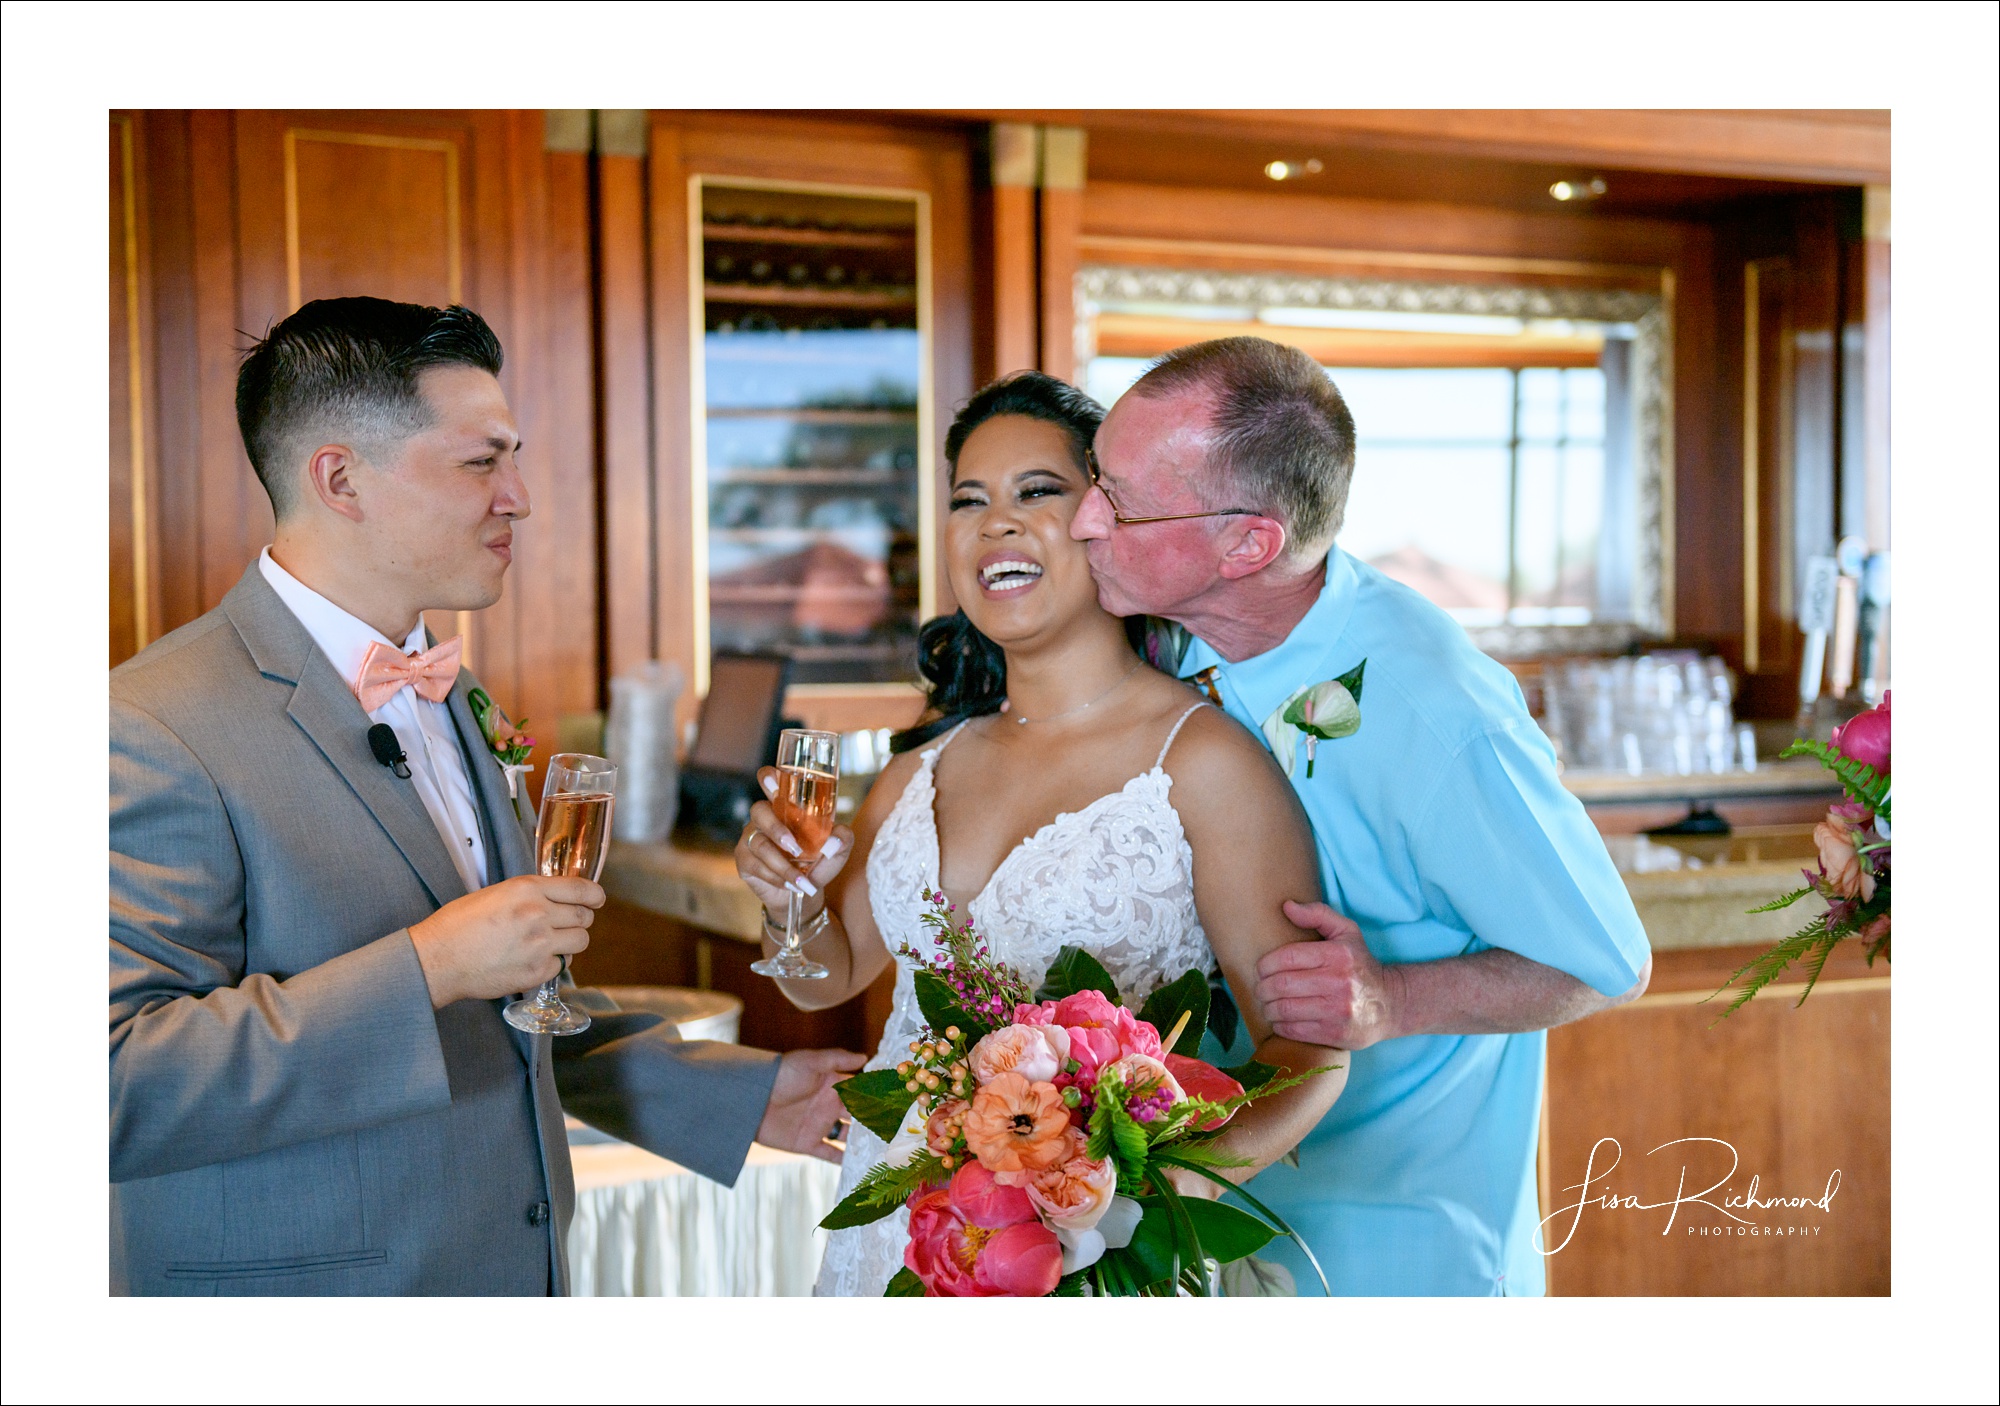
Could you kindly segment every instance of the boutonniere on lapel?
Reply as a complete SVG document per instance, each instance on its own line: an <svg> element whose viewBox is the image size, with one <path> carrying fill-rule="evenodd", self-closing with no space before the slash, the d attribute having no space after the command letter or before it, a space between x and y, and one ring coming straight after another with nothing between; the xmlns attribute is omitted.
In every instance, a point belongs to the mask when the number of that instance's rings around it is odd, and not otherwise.
<svg viewBox="0 0 2000 1406"><path fill-rule="evenodd" d="M1329 681L1306 685L1295 691L1266 718L1262 730L1274 754L1289 778L1294 773L1299 739L1304 738L1307 778L1312 778L1317 741L1345 738L1359 731L1362 721L1359 704L1366 658L1349 671Z"/></svg>
<svg viewBox="0 0 2000 1406"><path fill-rule="evenodd" d="M474 687L468 694L468 702L490 750L503 769L511 799L519 800L519 779L533 770L528 760L536 743L521 727L513 723L483 688Z"/></svg>

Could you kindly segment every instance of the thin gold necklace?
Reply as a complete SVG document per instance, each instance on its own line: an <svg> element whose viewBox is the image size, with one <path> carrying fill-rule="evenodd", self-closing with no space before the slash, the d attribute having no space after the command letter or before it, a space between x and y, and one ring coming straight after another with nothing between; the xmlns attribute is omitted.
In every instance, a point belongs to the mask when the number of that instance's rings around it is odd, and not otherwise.
<svg viewBox="0 0 2000 1406"><path fill-rule="evenodd" d="M1025 716L1016 715L1013 720L1019 725L1025 726L1031 721L1051 721L1083 711L1108 698L1136 673L1143 664L1143 660L1135 660L1131 667L1112 685L1103 692L1086 702L1038 719L1031 719ZM1013 711L1010 697L1003 703L1002 712Z"/></svg>

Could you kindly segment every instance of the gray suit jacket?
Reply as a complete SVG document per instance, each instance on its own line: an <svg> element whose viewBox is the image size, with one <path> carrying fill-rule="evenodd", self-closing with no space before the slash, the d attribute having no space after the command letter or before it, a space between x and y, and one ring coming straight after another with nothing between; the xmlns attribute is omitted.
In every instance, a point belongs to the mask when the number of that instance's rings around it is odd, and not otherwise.
<svg viewBox="0 0 2000 1406"><path fill-rule="evenodd" d="M554 1040L515 1033L494 1001L462 1001L435 1012L407 929L465 889L415 790L372 758L360 703L253 564L219 606L110 673L110 1158L113 1292L156 1294L541 1294L568 1290L564 1241L574 1195L562 1109L726 1184L738 1173L776 1077L775 1055L712 1042L681 1043L657 1016L611 1011L583 1035ZM489 874L495 879L533 872L532 853L466 701L473 677L463 670L448 701L482 813Z"/></svg>

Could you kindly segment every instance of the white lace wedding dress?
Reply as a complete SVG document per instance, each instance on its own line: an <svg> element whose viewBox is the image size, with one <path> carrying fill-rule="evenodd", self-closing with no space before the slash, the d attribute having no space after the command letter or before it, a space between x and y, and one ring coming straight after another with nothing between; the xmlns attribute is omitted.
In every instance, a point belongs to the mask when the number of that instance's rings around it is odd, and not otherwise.
<svg viewBox="0 0 2000 1406"><path fill-rule="evenodd" d="M1178 731L1200 702L1177 719L1152 768L1078 811L1063 813L1011 851L969 906L969 916L995 958L1015 966L1036 987L1063 945L1079 945L1103 963L1125 999L1134 1004L1191 968L1207 972L1214 958L1194 906L1191 851L1169 795L1172 782L1162 765ZM866 866L872 914L890 952L905 943L926 954L934 950L920 891L939 884L934 775L938 757L964 725L920 752L920 764L877 836ZM900 1211L870 1225L832 1232L814 1293L827 1296L879 1296L903 1262L908 1212ZM922 1027L909 958L899 957L893 1009L869 1070L895 1066ZM850 1129L838 1192L843 1198L881 1157L886 1144L857 1123Z"/></svg>

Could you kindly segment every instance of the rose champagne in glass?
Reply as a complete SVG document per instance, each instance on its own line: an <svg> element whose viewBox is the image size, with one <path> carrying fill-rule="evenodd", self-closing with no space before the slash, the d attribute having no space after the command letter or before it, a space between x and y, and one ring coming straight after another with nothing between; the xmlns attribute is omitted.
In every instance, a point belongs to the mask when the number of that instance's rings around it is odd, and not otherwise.
<svg viewBox="0 0 2000 1406"><path fill-rule="evenodd" d="M802 849L795 862L803 876L811 871L834 827L839 775L839 733L788 728L780 734L777 758L778 788L771 804ZM827 977L828 968L803 956L799 925L801 894L789 889L784 942L779 954L753 964L752 971L768 976L794 979Z"/></svg>
<svg viewBox="0 0 2000 1406"><path fill-rule="evenodd" d="M607 855L617 767L603 758L566 752L553 757L544 788L536 832L537 872L548 877L584 877L596 882ZM503 1010L508 1023L524 1031L557 1035L577 1034L590 1026L588 1014L565 1006L558 994L559 977L543 984L533 997L516 1000Z"/></svg>

